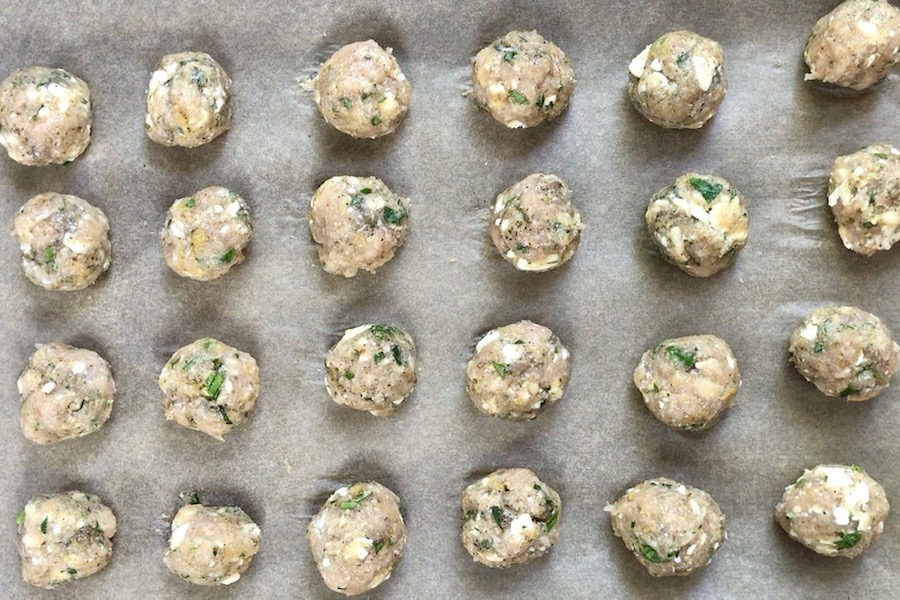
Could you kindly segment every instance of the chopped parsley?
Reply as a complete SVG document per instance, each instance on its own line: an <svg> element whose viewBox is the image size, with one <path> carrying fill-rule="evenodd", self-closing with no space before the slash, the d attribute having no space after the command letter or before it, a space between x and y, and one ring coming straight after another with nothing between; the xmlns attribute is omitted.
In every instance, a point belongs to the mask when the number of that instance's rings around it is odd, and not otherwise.
<svg viewBox="0 0 900 600"><path fill-rule="evenodd" d="M24 522L25 516L25 511L24 509L18 513L16 517L16 524L17 526L21 526Z"/></svg>
<svg viewBox="0 0 900 600"><path fill-rule="evenodd" d="M78 571L74 568L70 567L69 566L66 570L67 573L72 576L77 575Z"/></svg>
<svg viewBox="0 0 900 600"><path fill-rule="evenodd" d="M371 188L363 188L358 192L351 196L350 205L351 207L355 207L360 205L364 200L366 195L370 194L372 192Z"/></svg>
<svg viewBox="0 0 900 600"><path fill-rule="evenodd" d="M689 183L694 189L700 193L707 202L713 201L721 192L723 188L723 185L718 183L713 183L706 179L698 178L690 178Z"/></svg>
<svg viewBox="0 0 900 600"><path fill-rule="evenodd" d="M507 46L500 46L498 45L493 47L499 53L503 54L503 60L508 63L512 63L519 52L515 48Z"/></svg>
<svg viewBox="0 0 900 600"><path fill-rule="evenodd" d="M372 491L367 490L350 499L339 502L339 507L343 510L352 510L356 508L367 498L372 495Z"/></svg>
<svg viewBox="0 0 900 600"><path fill-rule="evenodd" d="M855 472L862 472L862 470L860 466L855 464L851 464L849 468Z"/></svg>
<svg viewBox="0 0 900 600"><path fill-rule="evenodd" d="M394 359L397 364L401 366L403 365L401 352L398 346L394 345L391 348L391 352Z"/></svg>
<svg viewBox="0 0 900 600"><path fill-rule="evenodd" d="M401 204L398 209L394 209L386 205L383 210L383 218L385 222L392 224L400 224L407 216L407 211Z"/></svg>
<svg viewBox="0 0 900 600"><path fill-rule="evenodd" d="M546 530L548 533L552 530L556 523L558 519L559 515L559 511L553 508L553 511L548 519L545 524Z"/></svg>
<svg viewBox="0 0 900 600"><path fill-rule="evenodd" d="M639 547L640 554L648 561L652 563L661 563L669 561L679 553L677 549L665 557L660 555L655 548L640 542Z"/></svg>
<svg viewBox="0 0 900 600"><path fill-rule="evenodd" d="M43 253L44 263L51 263L55 262L56 256L56 251L51 247L49 246L44 249Z"/></svg>
<svg viewBox="0 0 900 600"><path fill-rule="evenodd" d="M194 491L189 494L188 499L188 504L192 505L199 504L201 503L198 491Z"/></svg>
<svg viewBox="0 0 900 600"><path fill-rule="evenodd" d="M374 361L377 365L378 364L382 361L383 361L386 356L386 354L382 351L380 351L374 355Z"/></svg>
<svg viewBox="0 0 900 600"><path fill-rule="evenodd" d="M351 371L348 370L344 372L344 377L349 380L353 380L355 378L355 374Z"/></svg>
<svg viewBox="0 0 900 600"><path fill-rule="evenodd" d="M684 350L674 345L666 346L666 351L670 360L676 364L680 364L689 369L692 369L695 365L696 361L696 357L695 353Z"/></svg>
<svg viewBox="0 0 900 600"><path fill-rule="evenodd" d="M216 400L219 396L222 385L225 379L225 366L217 359L213 360L214 371L205 379L201 393L210 400Z"/></svg>
<svg viewBox="0 0 900 600"><path fill-rule="evenodd" d="M497 506L491 506L491 511L492 517L497 526L502 529L503 527L501 515L501 509Z"/></svg>
<svg viewBox="0 0 900 600"><path fill-rule="evenodd" d="M373 546L375 554L377 554L381 551L384 546L384 542L379 540L379 541L374 542Z"/></svg>
<svg viewBox="0 0 900 600"><path fill-rule="evenodd" d="M194 208L196 203L196 201L194 197L190 197L186 199L185 203L185 207L188 208Z"/></svg>
<svg viewBox="0 0 900 600"><path fill-rule="evenodd" d="M853 532L839 532L837 541L835 542L835 546L839 549L848 549L853 547L861 540L861 532L855 531Z"/></svg>
<svg viewBox="0 0 900 600"><path fill-rule="evenodd" d="M854 389L852 385L848 385L848 387L844 389L844 390L840 392L840 397L847 397L858 392L860 390Z"/></svg>
<svg viewBox="0 0 900 600"><path fill-rule="evenodd" d="M496 362L492 362L492 366L501 377L505 377L507 370L507 366L502 363Z"/></svg>
<svg viewBox="0 0 900 600"><path fill-rule="evenodd" d="M221 258L221 262L228 264L234 260L236 253L235 248L231 247L223 254Z"/></svg>
<svg viewBox="0 0 900 600"><path fill-rule="evenodd" d="M228 426L233 424L228 415L225 407L221 405L217 405L217 409L221 416L223 420Z"/></svg>
<svg viewBox="0 0 900 600"><path fill-rule="evenodd" d="M345 96L340 98L340 101L343 106L347 109L351 109L353 105L352 102L349 97Z"/></svg>
<svg viewBox="0 0 900 600"><path fill-rule="evenodd" d="M378 126L382 123L382 119L380 115L376 113L372 118L370 123L374 126Z"/></svg>
<svg viewBox="0 0 900 600"><path fill-rule="evenodd" d="M508 94L508 98L513 102L517 104L525 105L529 104L529 99L525 95L520 92L516 90L509 90Z"/></svg>
<svg viewBox="0 0 900 600"><path fill-rule="evenodd" d="M394 336L398 331L398 329L394 327L381 324L373 324L369 330L377 340L385 340Z"/></svg>
<svg viewBox="0 0 900 600"><path fill-rule="evenodd" d="M873 153L874 156L881 159L887 159L887 155L884 153L878 152Z"/></svg>
<svg viewBox="0 0 900 600"><path fill-rule="evenodd" d="M815 353L819 353L823 351L824 347L824 343L820 341L816 341L813 347L813 352Z"/></svg>
<svg viewBox="0 0 900 600"><path fill-rule="evenodd" d="M47 534L48 522L49 517L45 517L40 526L40 529L42 534Z"/></svg>

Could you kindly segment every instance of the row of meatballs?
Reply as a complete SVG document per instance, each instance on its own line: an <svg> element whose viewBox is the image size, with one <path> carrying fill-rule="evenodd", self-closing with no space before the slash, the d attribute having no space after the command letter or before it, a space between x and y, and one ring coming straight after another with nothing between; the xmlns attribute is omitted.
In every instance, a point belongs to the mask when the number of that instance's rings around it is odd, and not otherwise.
<svg viewBox="0 0 900 600"><path fill-rule="evenodd" d="M705 491L668 478L656 478L639 483L603 509L610 514L612 531L652 576L688 575L707 565L726 538L725 517L715 500ZM388 579L404 553L407 537L397 494L377 482L358 482L335 491L305 529L310 549L325 584L332 590L349 596L365 593ZM477 563L494 568L514 567L544 555L559 541L562 528L562 504L559 494L527 468L498 469L468 486L461 495L461 543ZM786 489L775 509L775 519L792 538L823 556L855 558L864 552L882 532L890 509L883 487L856 465L820 465L807 471ZM108 565L117 524L114 514L97 496L73 491L33 497L15 519L24 581L49 589L91 575ZM203 505L195 492L173 518L164 562L170 571L191 583L206 586L229 585L238 581L260 549L261 529L240 507Z"/></svg>

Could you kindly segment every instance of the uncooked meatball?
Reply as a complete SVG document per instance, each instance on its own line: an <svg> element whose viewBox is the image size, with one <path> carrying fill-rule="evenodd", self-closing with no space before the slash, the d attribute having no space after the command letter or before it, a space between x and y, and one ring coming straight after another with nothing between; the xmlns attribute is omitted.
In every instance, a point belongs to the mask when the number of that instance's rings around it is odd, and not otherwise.
<svg viewBox="0 0 900 600"><path fill-rule="evenodd" d="M17 383L19 393L21 397L20 422L25 437L38 443L45 444L86 435L100 429L110 417L116 389L109 364L94 351L76 348L60 343L36 344L36 351L31 355L28 365L19 376Z"/></svg>
<svg viewBox="0 0 900 600"><path fill-rule="evenodd" d="M532 127L556 118L564 111L575 89L575 75L569 60L561 49L534 31L511 31L480 51L474 58L472 76L474 101L496 120L510 128L523 128Z"/></svg>
<svg viewBox="0 0 900 600"><path fill-rule="evenodd" d="M900 347L892 340L890 332L878 317L854 307L825 307L812 311L793 332L790 338L789 350L792 362L803 377L814 384L824 395L844 398L850 401L863 401L871 399L887 388L897 366Z"/></svg>
<svg viewBox="0 0 900 600"><path fill-rule="evenodd" d="M805 75L805 80L818 80L857 90L866 89L884 78L900 56L900 11L885 0L846 0L829 13L817 21L807 42L804 53L804 58L811 71Z"/></svg>
<svg viewBox="0 0 900 600"><path fill-rule="evenodd" d="M347 487L342 487L333 493L307 527L307 536L311 552L324 582L329 589L350 596L362 594L373 589L388 579L402 556L406 542L406 530L400 510L400 499L390 490L377 482L359 482Z"/></svg>
<svg viewBox="0 0 900 600"><path fill-rule="evenodd" d="M796 482L787 487L781 500L775 507L775 519L791 537L805 546L822 555L853 558L863 553L881 534L890 509L889 503L883 487L857 466L831 465L820 465L803 473Z"/></svg>
<svg viewBox="0 0 900 600"><path fill-rule="evenodd" d="M463 545L476 562L491 567L512 567L545 555L560 538L562 509L560 496L529 469L520 468L497 470L467 487L462 494L461 503L463 523L461 537Z"/></svg>
<svg viewBox="0 0 900 600"><path fill-rule="evenodd" d="M35 166L69 163L81 155L90 143L92 119L90 93L88 86L84 81L62 69L39 66L33 66L12 72L0 85L0 142L13 160L24 165Z"/></svg>
<svg viewBox="0 0 900 600"><path fill-rule="evenodd" d="M525 271L546 271L566 263L575 253L584 226L579 211L571 204L571 190L561 179L554 175L536 173L529 176L505 190L497 197L491 217L489 231L493 243L504 258L518 269Z"/></svg>
<svg viewBox="0 0 900 600"><path fill-rule="evenodd" d="M20 208L14 220L13 233L19 243L24 271L29 280L46 289L68 291L84 289L94 283L111 264L110 242L108 238L109 222L103 211L76 196L53 193L43 193L32 198Z"/></svg>
<svg viewBox="0 0 900 600"><path fill-rule="evenodd" d="M347 330L342 337L327 353L325 359L326 374L325 383L329 396L337 403L359 410L365 410L376 416L391 415L412 392L417 381L416 360L416 348L412 337L405 331L397 327L380 324L367 324Z"/></svg>
<svg viewBox="0 0 900 600"><path fill-rule="evenodd" d="M731 265L740 249L747 243L749 223L742 194L727 181L718 177L689 172L677 178L672 185L661 190L652 197L645 213L645 218L650 235L658 247L664 259L694 277L708 277Z"/></svg>
<svg viewBox="0 0 900 600"><path fill-rule="evenodd" d="M666 478L657 478L642 482L628 490L613 504L604 508L609 513L614 534L622 539L625 545L652 576L688 575L708 564L714 553L726 539L725 518L718 505L706 491Z"/></svg>
<svg viewBox="0 0 900 600"><path fill-rule="evenodd" d="M159 378L159 385L164 394L163 402L166 418L188 428L203 432L218 440L245 421L254 407L259 393L260 377L256 361L248 354L212 338L204 338L178 349L164 367Z"/></svg>
<svg viewBox="0 0 900 600"><path fill-rule="evenodd" d="M730 406L741 385L740 373L732 350L724 340L712 335L698 335L665 340L653 349L646 352L634 372L633 381L642 394L645 404L655 417L670 427L686 430L704 430L713 426Z"/></svg>
<svg viewBox="0 0 900 600"><path fill-rule="evenodd" d="M172 522L169 544L164 556L164 563L171 572L191 583L204 586L229 585L236 582L249 567L260 546L261 530L240 507L208 506L200 504L188 504L179 509Z"/></svg>
<svg viewBox="0 0 900 600"><path fill-rule="evenodd" d="M192 196L176 200L168 211L165 227L161 234L164 256L168 265L180 276L202 281L217 279L244 260L243 250L249 243L253 229L248 205L239 195L221 186L212 186L201 190Z"/></svg>
<svg viewBox="0 0 900 600"><path fill-rule="evenodd" d="M390 48L382 49L373 39L346 45L334 53L322 66L314 81L314 99L326 121L340 131L356 138L376 138L393 133L409 110L411 87Z"/></svg>
<svg viewBox="0 0 900 600"><path fill-rule="evenodd" d="M564 393L569 380L571 368L570 354L555 334L546 327L525 320L488 331L476 345L476 352L467 365L467 393L477 409L486 414L517 421L532 420L549 405L560 399Z"/></svg>
<svg viewBox="0 0 900 600"><path fill-rule="evenodd" d="M702 127L716 112L727 92L727 82L724 71L724 52L718 43L693 32L681 30L665 34L649 45L632 60L629 67L628 93L635 108L648 120L664 128L683 129L694 129Z"/></svg>
<svg viewBox="0 0 900 600"><path fill-rule="evenodd" d="M159 62L151 77L147 96L145 128L150 140L165 146L195 147L208 143L228 130L231 124L231 80L220 65L208 54L200 52L183 52L164 56Z"/></svg>
<svg viewBox="0 0 900 600"><path fill-rule="evenodd" d="M320 247L318 252L319 258L326 272L352 278L361 269L372 273L392 259L396 251L405 242L409 227L409 200L393 193L384 182L374 177L357 177L343 176L332 178L324 182L313 195L308 218L312 237Z"/></svg>
<svg viewBox="0 0 900 600"><path fill-rule="evenodd" d="M30 500L16 518L18 551L21 558L22 577L27 583L40 587L50 589L74 580L85 578L101 570L109 563L112 553L112 539L116 532L116 518L112 511L96 496L78 491L36 496Z"/></svg>
<svg viewBox="0 0 900 600"><path fill-rule="evenodd" d="M885 143L871 145L849 155L837 157L833 165L828 188L828 202L838 227L838 232L845 247L860 254L871 255L881 250L889 250L900 238L900 150Z"/></svg>

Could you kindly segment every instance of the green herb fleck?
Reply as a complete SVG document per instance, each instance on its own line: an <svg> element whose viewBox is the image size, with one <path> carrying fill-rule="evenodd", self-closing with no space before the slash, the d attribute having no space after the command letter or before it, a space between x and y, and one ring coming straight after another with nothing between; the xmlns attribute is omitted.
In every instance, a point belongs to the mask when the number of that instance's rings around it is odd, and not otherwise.
<svg viewBox="0 0 900 600"><path fill-rule="evenodd" d="M196 204L196 201L194 197L189 197L185 202L185 207L188 208L194 208Z"/></svg>
<svg viewBox="0 0 900 600"><path fill-rule="evenodd" d="M188 504L193 505L200 504L201 502L199 494L197 491L194 491L189 494L188 499Z"/></svg>
<svg viewBox="0 0 900 600"><path fill-rule="evenodd" d="M351 371L348 370L344 372L344 377L349 380L353 380L355 376L355 374Z"/></svg>
<svg viewBox="0 0 900 600"><path fill-rule="evenodd" d="M384 542L379 540L379 541L374 542L373 546L375 554L377 554L381 551L384 546Z"/></svg>
<svg viewBox="0 0 900 600"><path fill-rule="evenodd" d="M382 119L380 115L376 113L372 118L370 123L374 126L378 126L382 123Z"/></svg>
<svg viewBox="0 0 900 600"><path fill-rule="evenodd" d="M25 516L25 511L24 509L18 513L16 517L16 524L17 526L21 526L24 522Z"/></svg>
<svg viewBox="0 0 900 600"><path fill-rule="evenodd" d="M673 363L680 364L689 369L693 368L696 361L696 357L695 353L690 352L673 345L671 345L666 348L669 358Z"/></svg>
<svg viewBox="0 0 900 600"><path fill-rule="evenodd" d="M861 540L861 534L857 531L852 532L839 532L837 541L835 542L835 546L839 549L848 549L853 547Z"/></svg>
<svg viewBox="0 0 900 600"><path fill-rule="evenodd" d="M887 155L884 153L878 152L873 153L874 156L881 159L887 159Z"/></svg>
<svg viewBox="0 0 900 600"><path fill-rule="evenodd" d="M666 557L661 556L654 547L641 543L639 547L640 554L648 561L654 563L662 563L668 561L675 556L678 552L677 550Z"/></svg>
<svg viewBox="0 0 900 600"><path fill-rule="evenodd" d="M48 521L49 517L45 517L40 526L40 529L42 534L46 534L47 533Z"/></svg>
<svg viewBox="0 0 900 600"><path fill-rule="evenodd" d="M507 367L504 363L494 362L492 364L497 373L502 377L506 377L505 376L507 372Z"/></svg>
<svg viewBox="0 0 900 600"><path fill-rule="evenodd" d="M513 102L517 104L525 105L529 104L529 99L525 95L520 92L516 90L509 90L508 94L508 98Z"/></svg>
<svg viewBox="0 0 900 600"><path fill-rule="evenodd" d="M214 546L212 550L212 553L215 558L218 554L219 548L218 546Z"/></svg>
<svg viewBox="0 0 900 600"><path fill-rule="evenodd" d="M855 464L851 464L853 465L850 465L850 469L856 472L862 472L862 471L861 467Z"/></svg>
<svg viewBox="0 0 900 600"><path fill-rule="evenodd" d="M199 357L195 356L188 360L182 365L182 369L186 371L187 370L195 364Z"/></svg>
<svg viewBox="0 0 900 600"><path fill-rule="evenodd" d="M689 184L700 193L707 202L711 202L719 195L723 188L723 184L716 183L714 184L708 180L700 178L689 178Z"/></svg>
<svg viewBox="0 0 900 600"><path fill-rule="evenodd" d="M373 324L369 330L377 340L385 340L393 337L398 331L398 329L394 327L381 324Z"/></svg>
<svg viewBox="0 0 900 600"><path fill-rule="evenodd" d="M521 244L517 244L516 249L517 252L526 253L528 253L530 249L528 246Z"/></svg>
<svg viewBox="0 0 900 600"><path fill-rule="evenodd" d="M349 110L353 106L352 102L349 97L345 96L340 98L340 101L345 108Z"/></svg>
<svg viewBox="0 0 900 600"><path fill-rule="evenodd" d="M492 518L499 528L500 527L502 530L503 526L501 516L501 509L497 506L492 506L491 509Z"/></svg>
<svg viewBox="0 0 900 600"><path fill-rule="evenodd" d="M230 248L222 255L221 260L223 263L230 264L234 260L236 253L234 247Z"/></svg>
<svg viewBox="0 0 900 600"><path fill-rule="evenodd" d="M202 394L209 399L216 400L220 393L225 377L224 373L225 369L224 365L219 360L214 360L214 371L208 375L203 385Z"/></svg>
<svg viewBox="0 0 900 600"><path fill-rule="evenodd" d="M823 351L824 347L824 343L820 341L816 341L813 347L813 352L815 353L819 353Z"/></svg>
<svg viewBox="0 0 900 600"><path fill-rule="evenodd" d="M503 60L508 63L512 63L516 56L517 56L518 52L515 48L507 46L494 46L495 50L502 54L503 54Z"/></svg>
<svg viewBox="0 0 900 600"><path fill-rule="evenodd" d="M689 57L689 52L685 51L679 54L676 59L676 65L679 66L683 66L687 61Z"/></svg>
<svg viewBox="0 0 900 600"><path fill-rule="evenodd" d="M376 364L379 364L386 356L386 354L382 351L380 351L374 355L374 360Z"/></svg>
<svg viewBox="0 0 900 600"><path fill-rule="evenodd" d="M69 566L66 570L67 573L72 576L77 575L78 571L74 568L70 567Z"/></svg>
<svg viewBox="0 0 900 600"><path fill-rule="evenodd" d="M373 493L367 490L362 492L358 495L348 500L341 501L338 506L343 510L351 510L357 508L360 504Z"/></svg>
<svg viewBox="0 0 900 600"><path fill-rule="evenodd" d="M545 523L546 531L549 533L553 528L557 522L559 515L559 509L554 509L549 518Z"/></svg>
<svg viewBox="0 0 900 600"><path fill-rule="evenodd" d="M407 211L402 205L396 210L386 205L383 210L383 218L385 222L392 224L400 224L407 216Z"/></svg>
<svg viewBox="0 0 900 600"><path fill-rule="evenodd" d="M844 390L840 392L840 397L847 397L858 392L859 390L854 389L852 385L848 385L848 387L844 389Z"/></svg>
<svg viewBox="0 0 900 600"><path fill-rule="evenodd" d="M228 415L225 408L221 405L217 405L217 409L225 423L228 425L232 425L233 424Z"/></svg>
<svg viewBox="0 0 900 600"><path fill-rule="evenodd" d="M56 258L56 253L53 248L48 246L43 250L43 256L45 264L48 263L54 263Z"/></svg>
<svg viewBox="0 0 900 600"><path fill-rule="evenodd" d="M394 345L391 348L391 352L394 359L397 364L401 366L403 365L401 352L398 346Z"/></svg>
<svg viewBox="0 0 900 600"><path fill-rule="evenodd" d="M540 485L536 484L534 484L533 487L534 490L539 491L542 489Z"/></svg>

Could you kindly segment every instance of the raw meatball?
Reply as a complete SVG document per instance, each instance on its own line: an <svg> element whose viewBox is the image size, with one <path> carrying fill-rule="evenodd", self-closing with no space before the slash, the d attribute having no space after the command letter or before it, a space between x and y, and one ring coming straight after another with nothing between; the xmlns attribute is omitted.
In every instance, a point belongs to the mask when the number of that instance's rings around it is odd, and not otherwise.
<svg viewBox="0 0 900 600"><path fill-rule="evenodd" d="M164 555L164 563L170 571L191 583L204 586L229 585L239 580L242 573L248 569L259 548L261 536L261 530L240 507L208 506L200 504L189 504L179 509L172 522L169 546Z"/></svg>
<svg viewBox="0 0 900 600"><path fill-rule="evenodd" d="M112 511L96 496L76 491L37 496L30 500L16 518L18 551L22 559L22 576L25 581L36 586L49 589L71 581L87 577L103 569L110 560L112 552L111 538L116 534L116 519Z"/></svg>
<svg viewBox="0 0 900 600"><path fill-rule="evenodd" d="M871 255L880 250L890 249L900 238L900 150L884 143L869 146L849 155L838 157L834 162L828 188L828 203L834 215L840 237L847 248L863 255Z"/></svg>
<svg viewBox="0 0 900 600"><path fill-rule="evenodd" d="M93 284L110 265L111 261L110 243L108 238L109 222L103 211L76 196L53 193L43 193L32 198L20 208L14 220L13 233L19 243L25 275L34 283L46 289L68 291L83 289Z"/></svg>
<svg viewBox="0 0 900 600"><path fill-rule="evenodd" d="M717 504L707 492L667 478L657 478L645 481L631 488L613 504L604 508L610 515L613 533L622 539L625 545L652 576L688 575L708 564L714 553L726 539L725 518Z"/></svg>
<svg viewBox="0 0 900 600"><path fill-rule="evenodd" d="M368 324L345 331L344 335L327 353L325 359L326 372L325 383L329 396L337 403L378 416L391 415L412 392L417 381L416 362L416 347L410 335L400 328L381 324Z"/></svg>
<svg viewBox="0 0 900 600"><path fill-rule="evenodd" d="M393 133L408 111L411 94L411 87L392 52L392 48L382 49L373 39L346 45L333 54L322 66L314 81L314 99L326 121L340 131L356 138L376 138Z"/></svg>
<svg viewBox="0 0 900 600"><path fill-rule="evenodd" d="M503 257L518 269L525 271L546 271L561 265L570 259L577 248L581 232L584 227L580 214L571 202L571 190L558 176L535 173L505 190L498 196L491 217L489 232L494 244Z"/></svg>
<svg viewBox="0 0 900 600"><path fill-rule="evenodd" d="M511 567L545 555L560 538L561 501L559 495L531 471L522 467L497 470L467 487L462 494L461 502L463 523L461 536L463 545L475 561L490 567Z"/></svg>
<svg viewBox="0 0 900 600"><path fill-rule="evenodd" d="M631 61L629 68L628 93L635 108L650 121L664 128L683 129L696 129L701 127L713 116L726 95L727 85L724 70L724 53L721 46L716 42L690 31L676 31L665 34L649 45Z"/></svg>
<svg viewBox="0 0 900 600"><path fill-rule="evenodd" d="M791 334L789 350L793 363L803 377L814 384L826 396L846 398L851 401L862 401L871 399L886 389L897 366L900 347L892 340L890 332L878 317L854 307L824 307L811 312Z"/></svg>
<svg viewBox="0 0 900 600"><path fill-rule="evenodd" d="M741 385L741 378L732 350L724 340L712 335L698 335L665 340L654 349L646 352L634 372L633 381L642 394L645 404L655 417L670 427L687 430L701 430L710 428L730 406Z"/></svg>
<svg viewBox="0 0 900 600"><path fill-rule="evenodd" d="M83 436L96 431L109 419L116 390L109 364L95 352L76 348L60 343L46 344L37 344L27 366L18 378L17 384L22 402L20 416L22 431L26 438L42 444Z"/></svg>
<svg viewBox="0 0 900 600"><path fill-rule="evenodd" d="M165 396L163 400L166 418L188 428L202 432L220 440L235 427L247 419L254 406L259 393L260 379L257 363L250 355L212 338L204 338L179 349L165 365L159 379L159 385Z"/></svg>
<svg viewBox="0 0 900 600"><path fill-rule="evenodd" d="M853 558L863 553L881 534L890 509L883 487L857 466L831 465L821 465L807 471L794 483L786 488L782 500L775 506L775 519L791 537L821 555Z"/></svg>
<svg viewBox="0 0 900 600"><path fill-rule="evenodd" d="M85 82L63 69L34 66L13 72L0 85L0 142L13 160L24 165L37 166L68 163L80 156L90 143L92 118L89 88Z"/></svg>
<svg viewBox="0 0 900 600"><path fill-rule="evenodd" d="M231 124L231 80L220 65L208 54L200 52L183 52L164 56L159 62L151 77L147 96L146 131L151 140L165 146L195 147L208 143L229 129Z"/></svg>
<svg viewBox="0 0 900 600"><path fill-rule="evenodd" d="M815 24L804 51L804 58L811 72L805 75L805 80L818 80L857 90L863 90L875 84L887 75L889 70L900 58L900 38L896 37L900 30L900 11L885 0L846 0Z"/></svg>
<svg viewBox="0 0 900 600"><path fill-rule="evenodd" d="M409 200L393 193L381 180L374 177L357 177L344 176L330 178L319 187L312 198L309 219L312 237L320 247L318 254L326 272L352 278L361 269L372 273L392 259L396 251L405 242L409 227Z"/></svg>
<svg viewBox="0 0 900 600"><path fill-rule="evenodd" d="M168 211L166 223L161 235L165 261L180 276L205 281L216 279L227 273L232 267L244 261L243 250L249 242L252 232L252 224L248 205L239 195L221 186L212 186L204 189L189 197L176 200Z"/></svg>
<svg viewBox="0 0 900 600"><path fill-rule="evenodd" d="M307 535L311 552L326 586L332 590L349 596L362 594L373 589L389 578L401 557L406 543L406 532L397 495L377 482L359 482L334 492L308 526Z"/></svg>
<svg viewBox="0 0 900 600"><path fill-rule="evenodd" d="M739 251L746 244L749 224L742 194L727 181L718 177L689 172L677 178L672 185L657 192L651 199L645 215L649 233L665 259L694 277L708 277L731 265Z"/></svg>
<svg viewBox="0 0 900 600"><path fill-rule="evenodd" d="M468 364L466 389L471 400L480 411L486 414L517 421L532 420L549 405L560 399L564 393L569 380L571 368L570 354L555 334L546 327L525 320L489 331L476 345L476 352Z"/></svg>
<svg viewBox="0 0 900 600"><path fill-rule="evenodd" d="M545 39L536 32L511 31L480 51L474 58L472 76L474 101L496 120L510 128L521 128L532 127L556 118L564 111L575 88L575 78L573 69L566 55L553 43Z"/></svg>

